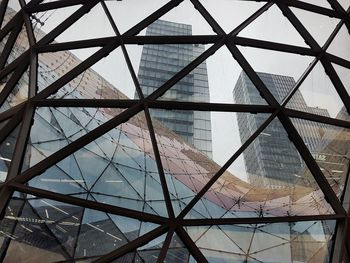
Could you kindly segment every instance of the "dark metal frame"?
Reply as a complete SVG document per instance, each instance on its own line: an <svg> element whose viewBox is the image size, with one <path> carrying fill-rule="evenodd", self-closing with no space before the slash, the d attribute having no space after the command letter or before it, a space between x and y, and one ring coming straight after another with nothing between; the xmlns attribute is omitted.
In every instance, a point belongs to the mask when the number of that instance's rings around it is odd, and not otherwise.
<svg viewBox="0 0 350 263"><path fill-rule="evenodd" d="M191 0L193 5L213 29L216 35L187 36L174 37L170 36L136 36L140 31L185 0L172 0L126 32L121 35L103 0L63 0L45 3L40 0L33 0L27 4L23 0L19 0L22 8L0 32L0 40L10 34L0 58L0 79L14 72L0 94L0 105L3 103L22 75L29 66L30 75L28 97L27 101L7 111L0 114L0 121L9 120L0 131L0 143L19 125L21 126L7 180L0 187L0 209L3 215L13 191L17 191L106 212L160 224L161 226L110 253L99 258L96 262L109 262L132 251L168 231L158 262L163 262L174 232L180 237L193 257L199 262L206 262L205 258L183 228L185 226L236 224L249 224L325 220L337 220L337 232L332 258L333 262L341 262L345 249L350 255L350 242L347 238L349 231L349 208L345 209L335 194L291 121L290 117L304 119L342 127L350 129L350 122L289 109L285 106L319 60L325 69L346 109L350 113L350 97L331 63L335 63L350 69L350 61L327 53L326 50L343 24L350 31L350 9L345 11L336 0L327 0L333 9L329 9L295 0L255 0L266 3L230 33L226 33L198 0ZM263 218L184 219L184 217L224 172L272 120L277 116L311 172L327 200L335 211L335 215L294 216ZM27 186L26 182L115 127L141 111L145 112L146 119L159 172L169 218L157 216L132 210L80 199ZM245 112L258 113L271 113L270 117L237 151L221 168L178 216L174 215L156 140L148 108L179 109L206 111ZM186 75L224 45L228 48L232 55L255 85L268 105L249 105L163 101L156 100ZM22 173L21 167L35 109L42 106L59 107L93 107L126 108L124 112L68 145ZM140 100L47 99L50 95L107 55L120 45ZM169 44L211 43L213 45L145 99L143 95L125 46L127 44ZM246 46L315 57L313 61L284 101L279 104L236 46ZM308 44L308 48L241 37L236 35L273 5L276 5ZM39 53L78 49L88 47L102 47L99 50L41 92L37 92L37 70ZM117 36L62 43L51 43L55 38L100 2ZM340 19L339 23L323 47L319 45L289 8L294 7L323 15ZM30 14L79 4L80 8L39 41L36 42L30 20ZM5 63L24 23L28 34L30 48L6 67ZM8 0L3 0L0 5L0 21L3 21ZM347 186L343 199L350 200L350 179Z"/></svg>

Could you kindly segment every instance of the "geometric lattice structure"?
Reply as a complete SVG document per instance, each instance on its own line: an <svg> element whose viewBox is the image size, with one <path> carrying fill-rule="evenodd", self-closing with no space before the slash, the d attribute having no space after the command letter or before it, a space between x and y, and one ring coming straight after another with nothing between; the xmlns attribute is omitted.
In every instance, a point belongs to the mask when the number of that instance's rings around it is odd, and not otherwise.
<svg viewBox="0 0 350 263"><path fill-rule="evenodd" d="M5 262L340 262L348 260L350 252L349 206L350 112L349 82L350 62L349 44L350 18L350 2L346 0L300 1L235 1L194 0L146 1L59 0L1 0L0 5L0 130L0 200L1 220L0 225L1 259ZM269 138L270 146L279 148L279 140L290 143L290 150L300 157L299 168L294 170L295 180L278 188L252 184L242 162L244 153L255 150L253 141L269 136L268 129L283 127L276 137ZM199 45L205 45L205 50L147 96L142 93L137 76L142 45ZM211 113L213 140L213 159L209 158L166 127L152 115L152 109ZM211 101L166 99L172 88L205 61L207 66ZM194 35L144 35L145 29L158 19L192 25ZM237 104L233 102L232 92L242 70L257 92L253 103ZM271 92L271 87L260 78L258 72L294 77L295 83L282 99ZM260 123L247 129L251 134L240 137L236 122L227 130L228 123L236 120L236 113L259 116ZM268 159L270 167L276 170L290 165L287 158ZM293 102L302 93L307 106ZM139 99L130 99L136 91ZM264 176L257 171L254 177Z"/></svg>

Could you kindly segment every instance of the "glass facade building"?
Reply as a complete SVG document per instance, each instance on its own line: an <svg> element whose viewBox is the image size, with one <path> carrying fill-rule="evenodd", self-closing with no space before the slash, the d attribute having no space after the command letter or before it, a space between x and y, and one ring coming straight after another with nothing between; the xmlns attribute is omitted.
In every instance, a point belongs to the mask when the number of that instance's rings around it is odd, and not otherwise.
<svg viewBox="0 0 350 263"><path fill-rule="evenodd" d="M299 179L298 172L304 169L304 164L302 158L298 152L293 151L293 147L288 137L283 136L284 129L281 123L276 122L261 133L263 135L251 144L244 155L245 166L248 173L249 180L252 184L259 185L263 185L274 188L282 188L291 184L300 184L307 183ZM258 72L257 74L277 100L281 102L287 96L289 91L295 86L295 80L291 77L264 73ZM318 123L313 125L304 120L300 119L294 122L309 148L312 153L316 153L318 148L322 143L322 138L325 133L321 131L326 128L326 125ZM260 95L254 85L246 74L242 72L233 91L233 95L235 103L240 104L253 104L258 103ZM248 115L237 113L237 118L241 140L244 141L248 139L253 130L262 125L265 119L260 115ZM321 115L329 117L329 112L325 109L308 107L300 91L296 91L290 103L296 107Z"/></svg>
<svg viewBox="0 0 350 263"><path fill-rule="evenodd" d="M350 158L349 78L350 74L349 31L349 2L341 0L313 1L261 1L189 0L115 1L87 0L68 1L48 0L1 0L0 8L0 262L48 262L53 263L84 262L214 262L349 262L349 232L350 183L348 179ZM186 131L178 126L179 122L185 122ZM204 132L196 138L196 127Z"/></svg>
<svg viewBox="0 0 350 263"><path fill-rule="evenodd" d="M144 45L143 47L138 77L142 92L145 96L149 95L204 51L204 45L197 44L179 45ZM180 111L172 112L158 109L152 111L154 117L161 121L164 125L178 134L186 141L210 157L212 157L212 143L210 113L208 112L188 111ZM176 84L166 93L162 97L163 100L170 100L197 101L210 102L208 80L206 63L204 62ZM157 20L148 27L146 31L146 36L160 36L164 35L179 36L183 35L192 36L192 26L190 25L160 20ZM136 92L135 97L139 97Z"/></svg>

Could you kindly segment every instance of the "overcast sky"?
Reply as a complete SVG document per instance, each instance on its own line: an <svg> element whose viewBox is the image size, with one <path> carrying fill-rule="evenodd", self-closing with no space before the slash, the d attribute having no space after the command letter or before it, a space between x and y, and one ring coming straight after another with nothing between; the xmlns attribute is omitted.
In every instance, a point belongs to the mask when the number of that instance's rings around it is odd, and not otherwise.
<svg viewBox="0 0 350 263"><path fill-rule="evenodd" d="M211 102L233 103L232 91L240 73L241 69L227 49L223 47L207 60L207 65ZM291 76L296 80L301 76L313 58L304 56L244 47L238 47L256 71ZM277 7L273 6L255 21L241 32L239 36L259 39L307 47L302 38ZM327 109L333 118L342 107L342 103L321 65L317 65L305 82L301 87L301 91L308 105ZM212 127L214 160L221 165L241 146L236 119L233 113L212 113ZM227 33L233 29L264 4L256 2L228 0L201 0L203 4ZM168 2L164 0L124 0L106 2L114 18L121 33L123 33L164 4ZM61 42L101 37L114 36L113 31L100 5L98 5L55 40ZM117 49L93 67L96 71L129 97L133 97L135 89L121 51ZM192 25L193 35L213 34L212 29L188 0L185 1L160 19ZM318 42L322 46L339 21L335 19L292 8L293 11ZM59 10L35 14L45 25L39 27L47 33L78 8L70 7ZM339 35L329 49L330 53L344 57L350 60L350 39L346 29L342 28ZM142 50L142 46L133 45L126 47L137 74ZM246 178L243 160L241 157L230 170L241 179ZM345 82L349 91L349 70L339 66L335 67ZM98 49L87 49L73 52L83 60ZM316 4L330 8L326 0L305 0L305 2ZM349 0L342 0L343 6L349 4ZM139 34L144 35L145 30Z"/></svg>

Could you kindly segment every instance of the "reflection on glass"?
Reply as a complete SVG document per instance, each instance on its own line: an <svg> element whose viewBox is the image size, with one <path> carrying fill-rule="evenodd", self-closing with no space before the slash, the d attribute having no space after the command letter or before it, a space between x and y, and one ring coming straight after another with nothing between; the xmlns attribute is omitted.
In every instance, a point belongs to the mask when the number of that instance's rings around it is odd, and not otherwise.
<svg viewBox="0 0 350 263"><path fill-rule="evenodd" d="M319 61L301 85L296 93L292 97L286 106L288 108L318 115L340 119L344 120L348 120L349 116L347 112L344 109L344 105L331 81L327 75L323 67Z"/></svg>
<svg viewBox="0 0 350 263"><path fill-rule="evenodd" d="M134 219L114 215L94 210L88 209L51 200L38 198L34 196L16 192L13 196L6 211L4 219L0 221L0 234L3 239L3 246L9 247L4 262L14 262L14 260L21 262L55 262L63 260L73 260L73 258L96 257L110 252L143 234L152 230L158 226L148 223L144 223Z"/></svg>
<svg viewBox="0 0 350 263"><path fill-rule="evenodd" d="M0 112L3 112L27 100L28 96L28 92L29 74L29 69L27 69L23 74L18 81L15 86L7 97L4 103L2 104L0 108ZM12 75L8 75L6 78L10 79L8 78Z"/></svg>
<svg viewBox="0 0 350 263"><path fill-rule="evenodd" d="M120 125L61 161L41 175L34 178L28 183L32 186L66 194L74 194L90 192L94 201L102 202L142 211L166 216L164 198L149 134L145 118L143 113L139 113L127 122ZM65 115L60 112L46 108L41 108L41 113L43 109L50 121L46 121L38 114L37 123L46 126L37 129L46 130L46 141L42 141L43 135L37 138L34 131L31 136L32 143L28 144L25 167L30 166L61 148L74 139L97 127L117 110L108 110L104 112L91 109L95 114L87 115L85 119L81 116L77 116L76 119L86 123L78 125L74 122L65 122L63 128L57 117L53 123L52 117L59 116L66 120L67 112L73 114L71 110L64 108ZM74 108L74 114L88 114L83 110Z"/></svg>
<svg viewBox="0 0 350 263"><path fill-rule="evenodd" d="M289 138L281 123L276 119L270 123L229 168L212 186L209 190L193 208L187 216L187 218L257 217L265 216L332 214L333 210L325 199L323 194L309 170ZM244 117L238 115L238 123L249 122L241 127L240 132L241 140L245 139L244 133L249 131L249 124L255 125L261 121L259 117L252 116Z"/></svg>
<svg viewBox="0 0 350 263"><path fill-rule="evenodd" d="M257 74L278 102L282 103L289 93L291 92L299 78L300 78L311 62L313 58L308 56L303 56L299 55L254 48L244 47L239 47L239 49L257 73ZM252 86L252 84L244 72L240 76L239 80ZM249 95L246 97L251 97L252 91L249 91ZM256 97L259 97L259 93L255 91ZM269 60L263 59L267 57L271 58ZM256 103L254 99L250 104ZM290 65L295 65L291 69ZM301 102L302 106L306 102ZM244 103L249 103L248 101Z"/></svg>
<svg viewBox="0 0 350 263"><path fill-rule="evenodd" d="M0 145L0 182L4 182L7 176L7 174L13 155L15 147L16 142L20 128L20 125L14 129Z"/></svg>
<svg viewBox="0 0 350 263"><path fill-rule="evenodd" d="M329 125L300 119L293 119L293 124L294 124L309 150L314 157L320 168L335 192L339 198L341 197L344 189L349 167L350 151L350 133L349 129Z"/></svg>
<svg viewBox="0 0 350 263"><path fill-rule="evenodd" d="M129 118L112 129L29 180L25 186L55 193L90 201L130 209L143 220L154 217L165 220L168 215L164 193L168 192L174 213L188 219L253 217L257 220L264 217L331 215L335 213L277 117L252 139L249 146L244 145L278 107L269 106L247 75L250 65L279 104L284 102L316 54L311 49L279 9L280 4L253 1L199 0L227 34L264 5L271 6L251 23L244 24L237 31L236 45L249 65L242 59L237 62L225 43L213 54L166 90L156 91L212 46L217 36L210 25L195 7L198 1L129 0L127 1L104 1L121 34L128 32L123 39L128 55L119 45L90 67L84 67L83 60L93 61L106 49L104 44L94 48L96 38L109 37L108 41L119 41L101 2L88 1L78 5L30 14L35 37L38 42L80 8L84 15L55 38L52 44L81 40L87 48L77 49L73 46L61 51L38 54L38 93L44 94L46 88L58 87L47 96L57 103L64 103L64 99L88 99L103 104L102 100L130 100L140 112L120 108L36 107L23 160L22 171L26 171L53 154L122 113ZM91 262L156 228L153 224L86 208L15 192L0 223L0 239L6 262ZM188 233L209 262L293 262L328 261L335 222L313 219L309 222L279 223L270 224L188 227ZM349 163L348 129L293 118L293 123L334 191L340 199L343 195ZM288 102L287 108L349 121L344 104L320 63L314 69ZM321 47L325 43L339 19L290 7ZM134 249L113 262L157 262L166 237L166 233ZM32 80L26 71L9 96L0 95L4 102L0 111L6 111L28 99L28 83ZM174 232L165 258L166 262L195 262L184 242ZM0 182L5 180L16 142L17 128L0 145ZM324 55L332 54L340 57L336 61L344 66L349 55L346 43L347 31L342 28ZM17 29L21 30L6 64L21 56L29 47L26 29L22 20ZM192 208L184 209L225 164L228 168ZM175 7L157 19L140 21L169 2ZM2 27L9 21L19 7L19 0L10 0ZM311 7L307 3L332 9L327 1L301 0L299 7ZM333 64L348 91L348 69ZM0 93L14 74L14 69L1 76ZM206 108L210 102L229 104L216 109ZM2 52L11 34L4 35L0 47ZM181 110L180 105L199 107L195 110ZM39 3L68 4L54 0L46 0ZM156 142L151 141L150 124L154 129ZM160 153L160 164L156 160L155 143ZM227 163L243 145L238 158ZM151 120L146 119L143 109L150 112ZM9 111L1 115L2 121L7 118ZM138 95L135 89L139 84L142 90ZM139 22L139 27L127 31ZM175 45L173 39L181 41Z"/></svg>
<svg viewBox="0 0 350 263"><path fill-rule="evenodd" d="M204 226L196 227L187 227L188 233L209 262L297 262L326 261L329 257L331 244L335 226L335 221L307 221L305 222L279 223L267 224L241 225Z"/></svg>

